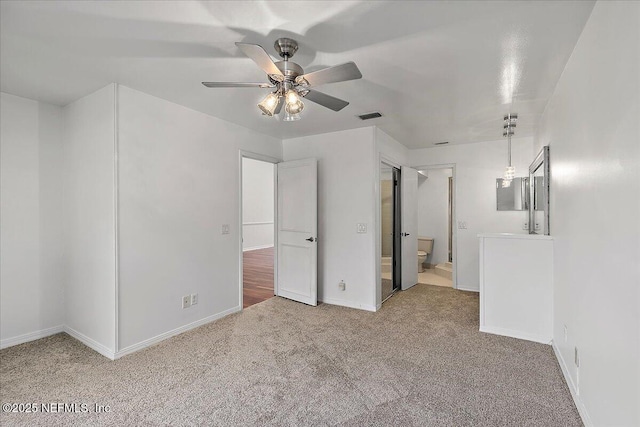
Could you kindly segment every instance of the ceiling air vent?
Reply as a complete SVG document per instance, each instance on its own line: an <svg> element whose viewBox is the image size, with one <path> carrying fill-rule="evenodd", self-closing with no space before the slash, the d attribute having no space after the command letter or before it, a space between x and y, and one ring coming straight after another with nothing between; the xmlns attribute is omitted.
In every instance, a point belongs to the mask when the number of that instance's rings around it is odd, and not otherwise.
<svg viewBox="0 0 640 427"><path fill-rule="evenodd" d="M449 143L448 141L443 141L445 142L439 142L433 144L435 145L445 145Z"/></svg>
<svg viewBox="0 0 640 427"><path fill-rule="evenodd" d="M369 113L357 116L362 120L367 120L382 117L382 114L378 112L371 112L373 113Z"/></svg>

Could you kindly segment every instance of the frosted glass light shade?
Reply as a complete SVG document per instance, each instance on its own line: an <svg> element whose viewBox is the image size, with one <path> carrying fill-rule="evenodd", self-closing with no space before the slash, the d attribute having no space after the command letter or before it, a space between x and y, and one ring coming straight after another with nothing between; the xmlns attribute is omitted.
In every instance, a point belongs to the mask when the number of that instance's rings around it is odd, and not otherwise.
<svg viewBox="0 0 640 427"><path fill-rule="evenodd" d="M285 107L285 112L284 116L283 121L288 122L300 120L300 114L291 114Z"/></svg>
<svg viewBox="0 0 640 427"><path fill-rule="evenodd" d="M304 109L304 105L300 97L296 91L291 89L286 92L285 97L285 111L292 115L296 115L300 113Z"/></svg>
<svg viewBox="0 0 640 427"><path fill-rule="evenodd" d="M286 92L286 96L285 94L287 104L293 104L301 101L300 97L296 91L292 89L290 89Z"/></svg>
<svg viewBox="0 0 640 427"><path fill-rule="evenodd" d="M278 95L275 93L270 93L257 105L265 115L269 116L273 116L275 110L278 104Z"/></svg>

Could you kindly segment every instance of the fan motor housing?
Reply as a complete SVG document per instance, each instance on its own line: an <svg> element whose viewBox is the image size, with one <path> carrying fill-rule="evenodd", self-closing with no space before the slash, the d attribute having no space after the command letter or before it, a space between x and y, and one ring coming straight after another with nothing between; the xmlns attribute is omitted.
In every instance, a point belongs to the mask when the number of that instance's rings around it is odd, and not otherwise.
<svg viewBox="0 0 640 427"><path fill-rule="evenodd" d="M279 70L282 72L286 79L291 80L295 80L296 77L304 74L303 68L294 62L290 61L280 61L275 63Z"/></svg>
<svg viewBox="0 0 640 427"><path fill-rule="evenodd" d="M294 57L293 56L298 49L298 44L296 40L289 38L280 38L275 41L274 46L275 49L283 59Z"/></svg>

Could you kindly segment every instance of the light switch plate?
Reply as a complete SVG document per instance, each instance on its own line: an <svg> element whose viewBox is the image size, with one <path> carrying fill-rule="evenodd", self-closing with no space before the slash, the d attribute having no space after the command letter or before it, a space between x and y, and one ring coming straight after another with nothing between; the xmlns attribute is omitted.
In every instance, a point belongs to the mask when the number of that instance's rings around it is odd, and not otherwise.
<svg viewBox="0 0 640 427"><path fill-rule="evenodd" d="M357 233L367 233L367 224L365 223L358 223L357 226Z"/></svg>
<svg viewBox="0 0 640 427"><path fill-rule="evenodd" d="M230 232L230 228L229 224L223 224L222 223L221 234L229 234Z"/></svg>

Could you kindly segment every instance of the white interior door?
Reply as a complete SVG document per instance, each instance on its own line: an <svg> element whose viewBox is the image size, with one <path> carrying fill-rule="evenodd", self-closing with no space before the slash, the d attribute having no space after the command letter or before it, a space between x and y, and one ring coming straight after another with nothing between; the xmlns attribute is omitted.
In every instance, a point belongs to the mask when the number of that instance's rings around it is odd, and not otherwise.
<svg viewBox="0 0 640 427"><path fill-rule="evenodd" d="M317 159L312 159L277 163L277 278L276 295L311 305L317 305Z"/></svg>
<svg viewBox="0 0 640 427"><path fill-rule="evenodd" d="M418 281L418 268L417 253L418 249L417 240L418 229L417 212L417 196L418 178L416 169L402 166L401 171L401 236L402 241L401 250L401 289L405 290L415 285Z"/></svg>

